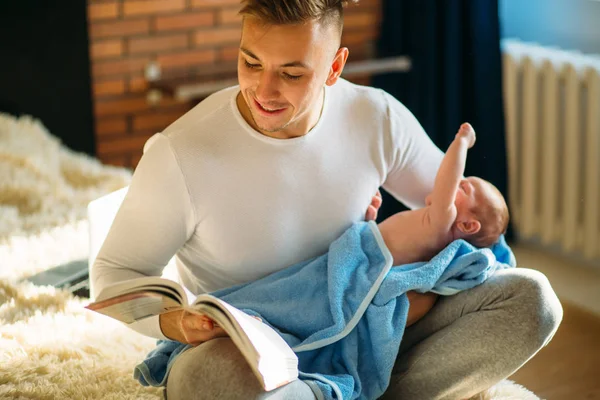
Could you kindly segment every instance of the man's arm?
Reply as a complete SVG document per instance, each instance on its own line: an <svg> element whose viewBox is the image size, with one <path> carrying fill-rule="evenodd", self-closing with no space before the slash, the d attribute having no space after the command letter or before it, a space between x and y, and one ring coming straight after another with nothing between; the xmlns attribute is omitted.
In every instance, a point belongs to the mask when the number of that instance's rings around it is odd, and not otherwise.
<svg viewBox="0 0 600 400"><path fill-rule="evenodd" d="M130 186L94 263L90 268L90 282L93 297L108 285L121 281L146 276L160 276L165 266L192 233L194 225L193 211L184 180L167 138L160 134L144 154L135 172ZM151 317L131 324L129 327L147 336L158 338L164 338L159 328L159 317Z"/></svg>
<svg viewBox="0 0 600 400"><path fill-rule="evenodd" d="M435 177L441 163L444 153L435 145L414 116L405 106L392 96L383 92L388 105L389 123L388 129L392 146L386 147L386 162L388 166L387 176L382 187L395 198L411 209L420 208L425 205L425 198L433 189Z"/></svg>
<svg viewBox="0 0 600 400"><path fill-rule="evenodd" d="M468 149L475 143L475 134L473 129L470 124L466 123L461 126L459 131L445 154L439 169L437 173L431 197L431 218L435 224L452 225L456 216L455 199L457 190L464 173Z"/></svg>

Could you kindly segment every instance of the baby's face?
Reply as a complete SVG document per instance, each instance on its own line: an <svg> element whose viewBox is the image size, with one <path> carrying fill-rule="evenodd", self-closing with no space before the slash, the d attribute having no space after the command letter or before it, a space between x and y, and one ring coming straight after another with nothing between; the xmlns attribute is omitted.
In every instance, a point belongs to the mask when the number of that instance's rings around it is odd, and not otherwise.
<svg viewBox="0 0 600 400"><path fill-rule="evenodd" d="M477 208L483 204L495 201L497 194L488 182L476 177L467 177L460 181L455 200L455 205L457 209L457 214L462 215L469 213L469 209Z"/></svg>

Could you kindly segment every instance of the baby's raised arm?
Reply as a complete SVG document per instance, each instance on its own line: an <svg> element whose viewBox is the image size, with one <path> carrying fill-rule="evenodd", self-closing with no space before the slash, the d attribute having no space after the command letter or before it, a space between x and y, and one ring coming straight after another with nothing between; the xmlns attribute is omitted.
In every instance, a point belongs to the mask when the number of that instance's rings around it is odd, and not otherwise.
<svg viewBox="0 0 600 400"><path fill-rule="evenodd" d="M445 154L435 179L434 188L431 195L430 216L430 222L436 229L449 230L456 218L457 212L455 205L456 192L460 182L463 177L468 149L472 147L475 142L475 133L470 124L464 122L461 126L453 141Z"/></svg>

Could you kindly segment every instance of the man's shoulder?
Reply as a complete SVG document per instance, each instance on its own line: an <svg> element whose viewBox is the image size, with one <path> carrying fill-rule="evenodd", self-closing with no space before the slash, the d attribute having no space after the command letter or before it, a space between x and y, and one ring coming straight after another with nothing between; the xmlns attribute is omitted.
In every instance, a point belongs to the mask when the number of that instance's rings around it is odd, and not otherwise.
<svg viewBox="0 0 600 400"><path fill-rule="evenodd" d="M232 143L232 132L239 128L233 108L235 104L235 96L239 89L237 85L213 93L177 119L167 127L150 138L144 146L144 153L156 143L160 146L170 147L170 152L177 158L181 169L195 168L200 160L206 160L211 150L217 146L221 146L226 142Z"/></svg>
<svg viewBox="0 0 600 400"><path fill-rule="evenodd" d="M381 128L387 131L398 131L397 127L410 123L414 118L411 112L398 100L393 96L382 89L373 87L360 85L340 79L331 89L332 95L331 97L339 116L350 124L355 124L364 121L369 123L375 129L374 123L377 122L381 124ZM397 128L391 128L392 124Z"/></svg>
<svg viewBox="0 0 600 400"><path fill-rule="evenodd" d="M184 135L192 133L197 134L202 127L209 127L220 121L229 119L231 112L231 104L232 98L239 89L238 85L226 88L212 94L204 99L199 103L181 116L165 129L162 133L167 136L171 137Z"/></svg>
<svg viewBox="0 0 600 400"><path fill-rule="evenodd" d="M379 112L385 115L389 115L391 113L402 114L406 111L406 107L398 100L384 90L379 88L368 86L360 85L340 78L337 83L331 88L332 96L337 104L344 104L353 109L359 109L363 110L368 109L372 112Z"/></svg>
<svg viewBox="0 0 600 400"><path fill-rule="evenodd" d="M358 101L369 102L377 105L384 100L384 91L378 88L357 84L340 78L331 88L332 94L341 101L348 101L346 102Z"/></svg>
<svg viewBox="0 0 600 400"><path fill-rule="evenodd" d="M344 99L347 101L358 101L370 104L374 107L394 112L398 114L405 114L408 110L402 102L389 93L382 89L371 86L360 85L340 78L333 88L335 95L340 99Z"/></svg>

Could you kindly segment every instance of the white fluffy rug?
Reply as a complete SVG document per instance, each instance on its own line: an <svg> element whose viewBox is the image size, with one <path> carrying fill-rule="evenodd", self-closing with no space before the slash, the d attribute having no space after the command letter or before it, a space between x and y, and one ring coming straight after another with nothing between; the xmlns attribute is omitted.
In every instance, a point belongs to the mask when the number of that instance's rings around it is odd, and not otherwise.
<svg viewBox="0 0 600 400"><path fill-rule="evenodd" d="M83 308L84 302L74 298L68 293L48 287L39 287L24 284L16 285L0 280L0 399L160 399L160 391L154 388L143 388L132 377L132 369L154 345L155 341L136 334L120 324L108 318L94 315Z"/></svg>
<svg viewBox="0 0 600 400"><path fill-rule="evenodd" d="M86 207L90 201L127 185L132 173L125 169L102 165L99 161L87 155L74 152L61 144L60 140L49 133L39 120L26 116L15 118L7 114L0 113L0 277L24 277L71 260L86 258L88 253ZM17 266L11 260L18 262Z"/></svg>
<svg viewBox="0 0 600 400"><path fill-rule="evenodd" d="M87 202L127 184L131 174L126 170L104 166L89 157L74 153L65 148L36 121L30 118L15 119L0 113L0 399L161 399L160 390L141 387L132 377L132 369L154 345L154 340L143 337L110 319L83 309L85 302L64 291L16 282L20 279L59 264L88 257L87 226L85 219ZM537 396L510 381L506 380L476 398L484 400L540 400Z"/></svg>

